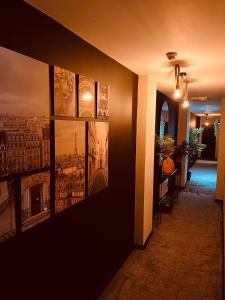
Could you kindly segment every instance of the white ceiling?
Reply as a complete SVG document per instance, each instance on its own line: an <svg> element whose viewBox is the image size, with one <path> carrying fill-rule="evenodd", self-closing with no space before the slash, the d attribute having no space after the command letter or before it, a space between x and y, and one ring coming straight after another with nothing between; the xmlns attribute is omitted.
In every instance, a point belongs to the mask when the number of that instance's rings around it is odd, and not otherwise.
<svg viewBox="0 0 225 300"><path fill-rule="evenodd" d="M148 0L84 0L80 1L72 0L28 0L26 1L51 17L134 72L140 74L148 72L158 75L158 89L171 97L173 92L174 76L173 69L164 54L169 51L176 51L183 67L190 77L189 92L190 96L207 96L212 99L225 96L225 0L158 0L154 1Z"/></svg>

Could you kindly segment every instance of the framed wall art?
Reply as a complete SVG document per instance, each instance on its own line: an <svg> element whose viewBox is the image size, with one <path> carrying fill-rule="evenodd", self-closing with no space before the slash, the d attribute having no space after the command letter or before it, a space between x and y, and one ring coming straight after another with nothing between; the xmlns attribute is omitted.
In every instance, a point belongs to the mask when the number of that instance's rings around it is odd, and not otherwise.
<svg viewBox="0 0 225 300"><path fill-rule="evenodd" d="M8 180L0 182L0 242L1 242L15 235L16 231L15 210L15 201L14 184L13 180Z"/></svg>
<svg viewBox="0 0 225 300"><path fill-rule="evenodd" d="M90 196L104 189L108 186L108 142L109 124L106 122L96 122L92 121L88 123L88 195Z"/></svg>
<svg viewBox="0 0 225 300"><path fill-rule="evenodd" d="M57 66L54 66L54 115L59 116L70 116L75 117L76 113L75 98L75 73L73 73Z"/></svg>
<svg viewBox="0 0 225 300"><path fill-rule="evenodd" d="M0 47L0 108L0 155L1 159L0 166L0 177L6 176L49 167L50 163L50 143L49 120L50 105L49 96L49 68L47 64L38 61L10 50Z"/></svg>
<svg viewBox="0 0 225 300"><path fill-rule="evenodd" d="M60 120L55 120L55 191L55 209L56 213L57 213L79 202L85 198L85 122L80 121Z"/></svg>
<svg viewBox="0 0 225 300"><path fill-rule="evenodd" d="M78 83L78 108L79 114L78 112L79 117L91 118L95 118L96 109L95 90L95 81L85 76L79 75L78 78L79 78Z"/></svg>
<svg viewBox="0 0 225 300"><path fill-rule="evenodd" d="M49 218L50 214L50 171L45 171L47 172L42 172L21 178L21 211L22 231L34 226L48 218Z"/></svg>
<svg viewBox="0 0 225 300"><path fill-rule="evenodd" d="M108 120L109 118L109 85L98 82L97 87L97 118L99 119Z"/></svg>

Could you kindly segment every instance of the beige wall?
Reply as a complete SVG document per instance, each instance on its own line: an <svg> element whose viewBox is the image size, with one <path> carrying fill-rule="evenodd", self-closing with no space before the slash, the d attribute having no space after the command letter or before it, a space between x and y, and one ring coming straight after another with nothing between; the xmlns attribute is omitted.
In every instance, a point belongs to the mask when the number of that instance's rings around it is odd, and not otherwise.
<svg viewBox="0 0 225 300"><path fill-rule="evenodd" d="M189 108L184 108L180 102L179 107L178 123L177 140L177 144L181 144L184 140L185 141L189 142L190 124L190 113ZM182 159L181 170L181 184L180 182L181 187L184 187L186 185L187 179L188 159L187 157L183 157Z"/></svg>
<svg viewBox="0 0 225 300"><path fill-rule="evenodd" d="M155 121L156 99L156 82L153 76L147 75L139 75L138 94L137 123L136 150L136 173L135 196L135 244L144 245L152 231L153 211L153 200L154 166L154 153L155 131Z"/></svg>
<svg viewBox="0 0 225 300"><path fill-rule="evenodd" d="M218 153L218 157L217 174L216 196L216 199L221 200L225 199L224 198L224 189L225 179L224 181L225 173L225 138L224 140L225 134L225 98L222 98L221 103L221 115L220 119L221 123L219 133Z"/></svg>

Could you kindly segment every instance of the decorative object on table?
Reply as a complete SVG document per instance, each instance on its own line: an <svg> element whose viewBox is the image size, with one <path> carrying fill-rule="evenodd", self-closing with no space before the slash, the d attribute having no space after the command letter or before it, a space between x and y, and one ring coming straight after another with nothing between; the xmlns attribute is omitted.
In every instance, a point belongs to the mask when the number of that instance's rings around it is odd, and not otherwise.
<svg viewBox="0 0 225 300"><path fill-rule="evenodd" d="M57 213L79 202L85 198L85 122L81 121L61 120L56 120L55 123L55 169L55 212Z"/></svg>
<svg viewBox="0 0 225 300"><path fill-rule="evenodd" d="M156 154L158 155L159 159L159 164L162 164L162 170L164 174L171 174L174 170L175 167L173 159L171 157L174 153L176 149L175 142L173 138L167 135L166 135L162 137L157 136L155 145L156 147ZM162 158L164 160L161 162Z"/></svg>
<svg viewBox="0 0 225 300"><path fill-rule="evenodd" d="M75 117L76 108L75 105L75 73L73 73L57 66L54 66L54 115L59 116L70 116Z"/></svg>
<svg viewBox="0 0 225 300"><path fill-rule="evenodd" d="M79 75L78 92L78 112L79 117L91 118L95 118L96 103L95 98L95 81L92 79L85 76Z"/></svg>
<svg viewBox="0 0 225 300"><path fill-rule="evenodd" d="M108 122L96 122L92 121L88 123L88 196L92 195L108 187L108 140L109 126Z"/></svg>
<svg viewBox="0 0 225 300"><path fill-rule="evenodd" d="M109 118L109 85L98 82L97 97L97 118L99 119L108 120Z"/></svg>

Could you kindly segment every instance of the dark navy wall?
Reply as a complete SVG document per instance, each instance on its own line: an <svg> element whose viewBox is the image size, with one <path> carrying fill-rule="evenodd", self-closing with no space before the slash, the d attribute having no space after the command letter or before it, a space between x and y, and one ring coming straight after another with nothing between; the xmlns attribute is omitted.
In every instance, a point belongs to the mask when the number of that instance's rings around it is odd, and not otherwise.
<svg viewBox="0 0 225 300"><path fill-rule="evenodd" d="M34 299L39 296L39 299L73 299L94 299L99 292L129 254L133 248L134 216L135 155L136 116L137 98L137 75L133 73L42 13L22 1L14 1L10 0L1 2L0 19L0 45L29 56L49 64L57 65L80 74L86 75L96 80L104 82L110 85L109 159L109 188L54 217L8 241L0 247L0 294L3 300L8 298L2 294L16 293L18 299Z"/></svg>

